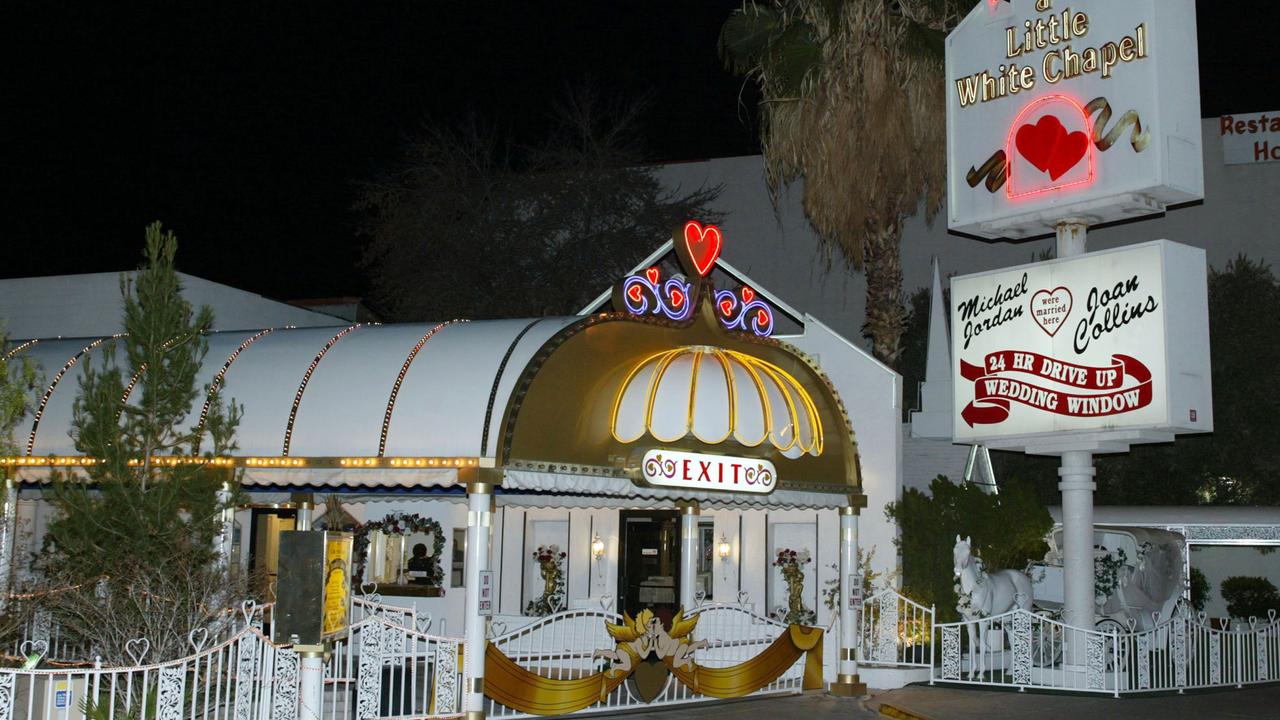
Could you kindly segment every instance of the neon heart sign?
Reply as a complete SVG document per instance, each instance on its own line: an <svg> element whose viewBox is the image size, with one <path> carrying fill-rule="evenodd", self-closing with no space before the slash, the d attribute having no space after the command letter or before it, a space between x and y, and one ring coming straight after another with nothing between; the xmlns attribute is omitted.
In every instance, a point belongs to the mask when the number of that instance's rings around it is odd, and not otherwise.
<svg viewBox="0 0 1280 720"><path fill-rule="evenodd" d="M1091 117L1080 104L1065 95L1049 95L1032 102L1018 114L1009 130L1005 149L1008 178L1006 192L1009 199L1024 198L1092 183L1095 177L1095 150Z"/></svg>
<svg viewBox="0 0 1280 720"><path fill-rule="evenodd" d="M681 239L676 242L676 248L687 267L702 277L706 277L715 264L721 252L723 243L723 235L719 228L713 225L704 226L696 220L689 220L684 225Z"/></svg>

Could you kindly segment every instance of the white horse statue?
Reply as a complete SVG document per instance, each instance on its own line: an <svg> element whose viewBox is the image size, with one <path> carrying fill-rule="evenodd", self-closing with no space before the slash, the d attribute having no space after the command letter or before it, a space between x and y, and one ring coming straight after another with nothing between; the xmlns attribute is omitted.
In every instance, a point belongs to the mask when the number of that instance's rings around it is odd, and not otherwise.
<svg viewBox="0 0 1280 720"><path fill-rule="evenodd" d="M972 555L970 538L961 539L957 534L953 554L955 576L960 586L960 600L957 609L967 622L970 645L970 681L978 678L985 669L984 651L986 647L985 626L977 620L1003 614L1015 608L1030 611L1032 604L1032 583L1024 573L1007 569L987 573L980 559Z"/></svg>

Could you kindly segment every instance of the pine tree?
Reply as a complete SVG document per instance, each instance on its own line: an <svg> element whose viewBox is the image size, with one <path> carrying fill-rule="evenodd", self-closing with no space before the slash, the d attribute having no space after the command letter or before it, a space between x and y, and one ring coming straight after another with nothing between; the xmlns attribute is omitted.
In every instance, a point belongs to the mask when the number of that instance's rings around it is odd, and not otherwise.
<svg viewBox="0 0 1280 720"><path fill-rule="evenodd" d="M195 380L209 350L204 335L214 319L208 306L195 311L183 297L174 264L177 239L155 222L146 229L145 263L135 273L122 276L120 286L124 304L124 334L105 347L98 362L84 366L72 424L77 451L98 461L85 467L83 476L56 476L51 499L61 516L50 523L40 564L51 584L76 590L51 594L49 604L65 627L92 642L106 660L124 660L126 641L147 636L151 647L150 661L185 653L187 633L216 619L227 605L239 600L231 594L238 588L215 550L226 500L219 492L234 481L231 468L187 459L221 457L233 450L240 409L215 396L202 418L199 411L209 388L198 388Z"/></svg>

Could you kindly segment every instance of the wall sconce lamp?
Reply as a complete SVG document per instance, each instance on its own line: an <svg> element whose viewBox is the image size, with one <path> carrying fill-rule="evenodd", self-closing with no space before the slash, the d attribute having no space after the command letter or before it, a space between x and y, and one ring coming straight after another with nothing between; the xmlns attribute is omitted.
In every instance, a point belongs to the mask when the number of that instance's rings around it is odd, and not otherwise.
<svg viewBox="0 0 1280 720"><path fill-rule="evenodd" d="M718 554L721 560L727 562L731 554L732 549L730 544L722 533L718 547Z"/></svg>
<svg viewBox="0 0 1280 720"><path fill-rule="evenodd" d="M597 561L601 559L605 551L605 544L602 538L598 534L593 536L591 544L591 549L592 557Z"/></svg>

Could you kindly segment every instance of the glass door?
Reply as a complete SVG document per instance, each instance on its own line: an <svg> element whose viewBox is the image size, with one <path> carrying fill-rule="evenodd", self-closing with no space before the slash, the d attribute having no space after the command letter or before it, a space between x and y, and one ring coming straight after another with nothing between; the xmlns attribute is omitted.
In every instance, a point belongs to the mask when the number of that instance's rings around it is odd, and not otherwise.
<svg viewBox="0 0 1280 720"><path fill-rule="evenodd" d="M677 511L624 511L619 515L622 527L620 555L621 561L618 578L619 609L635 617L642 609L649 608L665 623L669 624L679 605L680 590L679 585L680 565L679 517Z"/></svg>

